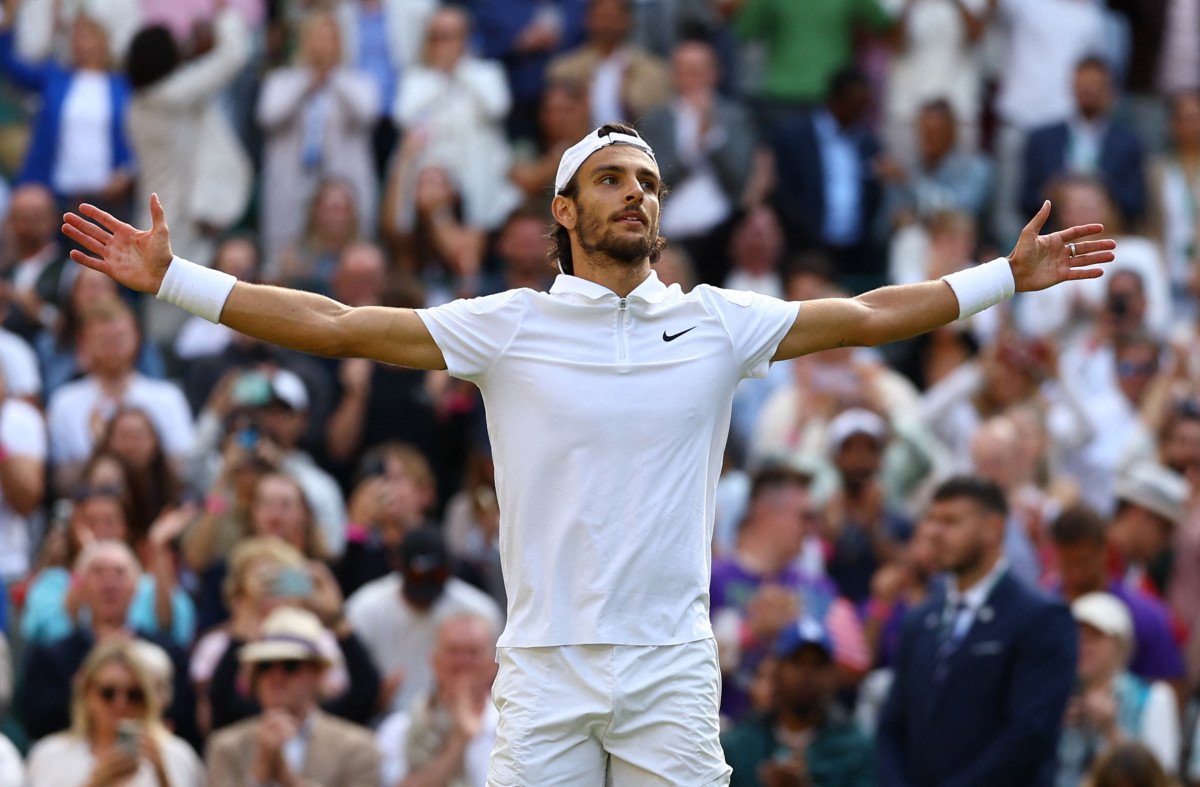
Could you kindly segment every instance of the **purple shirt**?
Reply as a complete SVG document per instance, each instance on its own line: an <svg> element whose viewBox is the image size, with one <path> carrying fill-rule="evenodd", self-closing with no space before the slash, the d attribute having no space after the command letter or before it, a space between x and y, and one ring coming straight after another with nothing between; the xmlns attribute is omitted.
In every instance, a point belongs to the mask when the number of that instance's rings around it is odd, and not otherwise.
<svg viewBox="0 0 1200 787"><path fill-rule="evenodd" d="M1123 601L1129 609L1134 626L1135 642L1134 651L1128 668L1133 674L1148 680L1171 680L1184 677L1184 666L1181 651L1173 635L1168 610L1162 602L1117 580L1112 580L1107 590Z"/></svg>

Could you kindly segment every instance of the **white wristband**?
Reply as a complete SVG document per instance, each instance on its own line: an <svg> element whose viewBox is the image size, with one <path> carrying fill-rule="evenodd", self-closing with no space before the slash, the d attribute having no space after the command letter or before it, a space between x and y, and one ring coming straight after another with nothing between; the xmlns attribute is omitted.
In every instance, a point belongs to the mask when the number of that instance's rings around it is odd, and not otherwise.
<svg viewBox="0 0 1200 787"><path fill-rule="evenodd" d="M941 278L953 289L959 304L959 319L964 319L1012 297L1015 292L1016 285L1008 258L1001 257L986 263L949 274Z"/></svg>
<svg viewBox="0 0 1200 787"><path fill-rule="evenodd" d="M174 255L161 284L156 298L182 308L213 323L218 323L224 304L237 281L235 277L222 271L210 269Z"/></svg>

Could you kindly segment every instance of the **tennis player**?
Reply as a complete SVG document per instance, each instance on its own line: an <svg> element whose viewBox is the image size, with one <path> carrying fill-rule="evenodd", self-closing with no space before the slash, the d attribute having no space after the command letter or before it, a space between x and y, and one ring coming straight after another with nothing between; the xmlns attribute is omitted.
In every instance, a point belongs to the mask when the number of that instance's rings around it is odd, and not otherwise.
<svg viewBox="0 0 1200 787"><path fill-rule="evenodd" d="M729 425L732 395L741 378L765 375L771 362L839 346L877 345L915 335L971 315L1020 292L1102 275L1095 265L1113 260L1114 241L1091 239L1103 230L1097 223L1039 236L1051 209L1048 202L1029 223L1010 255L933 281L878 289L859 296L795 303L702 285L687 293L659 281L651 266L663 246L658 231L663 183L650 146L631 128L616 123L593 131L562 155L552 207L561 271L548 293L521 289L427 309L351 308L316 294L247 283L172 255L163 207L151 196L152 227L142 232L89 204L64 217L63 233L85 250L71 252L76 261L210 320L278 345L327 356L358 356L419 369L443 369L480 387L485 403L501 513L500 544L509 610L498 651L500 669L493 694L501 716L488 784L504 787L583 785L725 785L730 777L718 740L719 667L707 609L715 490Z"/></svg>

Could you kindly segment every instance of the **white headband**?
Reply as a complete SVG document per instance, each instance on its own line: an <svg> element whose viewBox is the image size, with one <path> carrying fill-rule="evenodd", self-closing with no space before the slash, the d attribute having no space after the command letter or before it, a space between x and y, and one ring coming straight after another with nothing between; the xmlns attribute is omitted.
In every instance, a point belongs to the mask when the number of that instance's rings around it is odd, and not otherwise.
<svg viewBox="0 0 1200 787"><path fill-rule="evenodd" d="M560 161L555 180L555 194L561 193L586 159L602 148L616 144L627 144L645 152L654 160L654 153L650 146L640 137L616 132L601 136L598 129L583 138L564 153Z"/></svg>

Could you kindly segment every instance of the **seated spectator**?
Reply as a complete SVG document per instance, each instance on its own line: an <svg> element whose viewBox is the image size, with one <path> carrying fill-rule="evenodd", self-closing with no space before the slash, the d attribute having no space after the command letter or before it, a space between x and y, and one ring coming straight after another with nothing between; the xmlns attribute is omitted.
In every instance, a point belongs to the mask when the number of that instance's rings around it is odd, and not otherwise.
<svg viewBox="0 0 1200 787"><path fill-rule="evenodd" d="M419 132L407 136L400 146L385 199L387 214L392 219L382 229L398 252L400 270L419 281L424 291L424 305L438 305L458 296L469 297L479 294L483 284L481 271L486 245L486 233L480 225L472 223L467 215L462 184L447 167L437 163L420 163L424 142Z"/></svg>
<svg viewBox="0 0 1200 787"><path fill-rule="evenodd" d="M1110 66L1102 57L1093 55L1082 59L1075 67L1073 79L1074 111L1070 117L1062 121L1030 130L1025 145L1021 210L1036 212L1047 195L1047 187L1056 176L1069 173L1098 177L1109 190L1126 224L1133 227L1143 218L1146 206L1146 186L1142 147L1135 133L1115 118L1116 97Z"/></svg>
<svg viewBox="0 0 1200 787"><path fill-rule="evenodd" d="M364 585L389 574L393 569L395 556L405 536L410 532L431 523L430 514L436 499L436 483L427 458L412 446L392 442L376 447L363 456L359 482L352 493L349 507L350 523L346 550L335 569L343 592L348 596Z"/></svg>
<svg viewBox="0 0 1200 787"><path fill-rule="evenodd" d="M427 455L435 455L445 450L445 427L439 420L437 395L431 395L431 380L439 378L439 374L374 362L365 358L330 359L329 367L336 376L338 402L323 426L323 455L327 466L345 484L353 480L365 453L385 443L399 441L413 445ZM335 299L349 306L416 306L420 303L400 303L394 276L381 249L373 244L357 244L344 252L335 271L333 283Z"/></svg>
<svg viewBox="0 0 1200 787"><path fill-rule="evenodd" d="M961 212L978 221L982 219L992 185L992 165L985 155L962 148L958 136L959 122L951 105L946 99L937 99L923 105L915 119L917 145L915 165L908 170L889 159L884 178L887 183L885 191L885 210L891 227L898 228L928 218L936 212L950 210Z"/></svg>
<svg viewBox="0 0 1200 787"><path fill-rule="evenodd" d="M826 539L830 547L826 557L827 571L843 596L856 605L867 601L873 574L896 555L912 533L913 523L901 512L884 487L881 471L885 452L891 439L890 429L881 416L867 409L853 408L837 414L829 423L827 431L831 461L838 478L838 487L825 505Z"/></svg>
<svg viewBox="0 0 1200 787"><path fill-rule="evenodd" d="M116 284L105 275L73 264L63 273L60 284L61 294L53 292L58 317L34 337L33 344L42 372L44 395L48 402L57 389L87 373L82 346L82 330L85 314L93 305L120 296ZM135 367L140 374L150 378L159 379L165 377L166 369L161 353L152 342L143 341L136 349Z"/></svg>
<svg viewBox="0 0 1200 787"><path fill-rule="evenodd" d="M759 205L748 210L736 221L729 239L727 253L729 267L720 286L731 289L749 290L777 298L785 298L783 276L785 244L783 229L777 213L766 205Z"/></svg>
<svg viewBox="0 0 1200 787"><path fill-rule="evenodd" d="M319 619L305 610L287 606L276 609L264 622L259 637L240 648L239 659L250 672L250 685L262 709L261 713L211 735L206 758L210 783L235 787L268 784L316 783L328 787L351 787L378 784L380 759L369 730L326 714L318 705L321 681L328 663L318 644L323 630Z"/></svg>
<svg viewBox="0 0 1200 787"><path fill-rule="evenodd" d="M490 619L499 628L502 614L490 597L450 573L450 556L441 532L433 528L420 528L406 534L397 551L395 572L362 586L345 604L346 618L384 676L384 706L393 712L410 709L415 698L432 690L433 682L430 664L438 624L445 618L456 613L475 613Z"/></svg>
<svg viewBox="0 0 1200 787"><path fill-rule="evenodd" d="M1171 568L1170 549L1174 533L1182 521L1189 490L1184 478L1172 470L1153 462L1139 462L1126 469L1118 480L1116 490L1117 507L1109 526L1109 543L1115 554L1115 566L1122 582L1160 599L1165 597L1166 585Z"/></svg>
<svg viewBox="0 0 1200 787"><path fill-rule="evenodd" d="M73 41L73 21L80 16L87 16L100 23L105 31L110 56L113 62L121 62L142 18L137 0L114 0L94 6L71 3L57 3L52 0L23 0L15 8L16 43L18 52L24 59L39 60L53 58L63 63L70 59Z"/></svg>
<svg viewBox="0 0 1200 787"><path fill-rule="evenodd" d="M547 68L547 79L552 82L564 80L589 86L588 94L593 127L615 122L637 122L651 109L664 103L668 99L669 74L665 63L634 45L631 38L633 23L632 9L629 0L588 0L584 26L586 37L581 45L554 58Z"/></svg>
<svg viewBox="0 0 1200 787"><path fill-rule="evenodd" d="M495 644L498 633L490 618L466 612L448 617L439 624L431 660L434 683L430 695L415 698L409 711L392 714L381 723L376 734L376 743L382 755L382 782L385 787L397 787L407 782L454 785L464 787L486 787L490 752L495 740L498 713L491 699L492 684L496 676Z"/></svg>
<svg viewBox="0 0 1200 787"><path fill-rule="evenodd" d="M199 639L193 651L189 674L197 699L197 724L205 735L214 728L214 716L222 725L254 713L253 707L241 693L217 695L215 705L210 689L219 667L225 662L235 664L239 644L257 638L264 618L277 607L284 604L305 605L317 612L327 612L319 602L314 603L315 581L302 554L279 539L271 537L246 538L234 549L230 559L230 568L222 589L230 616ZM350 679L337 636L327 629L321 634L321 649L333 666L326 672L321 695L323 700L337 700L347 693ZM346 649L352 655L362 649L351 644ZM241 690L222 683L221 689Z"/></svg>
<svg viewBox="0 0 1200 787"><path fill-rule="evenodd" d="M131 514L131 539L134 544L141 544L147 534L150 524L167 509L182 504L183 481L176 467L167 456L162 439L153 420L147 412L140 408L121 405L112 415L97 443L96 452L110 454L124 464Z"/></svg>
<svg viewBox="0 0 1200 787"><path fill-rule="evenodd" d="M881 147L868 122L872 88L865 74L853 69L844 69L831 77L825 103L801 114L792 113L774 127L769 140L777 163L778 182L775 197L792 248L819 249L831 257L843 286L853 291L862 291L883 283L886 276L874 229L882 203L882 185L876 163ZM822 164L825 159L840 162L835 168Z"/></svg>
<svg viewBox="0 0 1200 787"><path fill-rule="evenodd" d="M1152 162L1149 171L1149 223L1153 236L1161 247L1170 280L1175 309L1183 316L1194 319L1196 314L1197 261L1200 255L1200 177L1200 90L1191 90L1170 97L1172 147Z"/></svg>
<svg viewBox="0 0 1200 787"><path fill-rule="evenodd" d="M565 81L556 81L546 85L538 101L537 116L538 137L536 150L524 150L520 145L514 153L514 162L509 174L510 179L520 188L528 200L541 200L537 207L544 220L553 188L557 167L563 153L574 143L588 134L593 129L589 110L587 84Z"/></svg>
<svg viewBox="0 0 1200 787"><path fill-rule="evenodd" d="M325 294L331 294L331 279L341 255L356 244L363 242L365 235L361 225L361 209L352 185L344 179L327 178L316 185L311 199L306 205L306 221L297 236L279 249L274 256L267 259L266 279L272 282Z"/></svg>
<svg viewBox="0 0 1200 787"><path fill-rule="evenodd" d="M45 500L46 448L45 423L41 413L34 405L13 396L6 386L6 374L0 371L0 585L15 582L28 577L37 511Z"/></svg>
<svg viewBox="0 0 1200 787"><path fill-rule="evenodd" d="M183 650L169 639L130 621L140 570L131 550L119 541L97 540L85 547L77 562L78 583L73 589L77 607L88 612L65 636L49 643L33 643L25 652L17 701L25 731L35 740L66 728L69 723L72 679L95 644L127 640L134 636L152 641L170 654L175 664L174 702L167 711L177 733L191 741L195 727L192 694L187 684Z"/></svg>
<svg viewBox="0 0 1200 787"><path fill-rule="evenodd" d="M170 459L182 465L193 445L194 429L191 412L178 385L145 377L134 367L141 338L133 315L118 299L108 299L91 304L83 314L80 330L80 352L89 372L85 377L64 385L51 396L47 408L47 422L50 438L50 455L55 467L55 484L62 494L71 490L82 466L94 447L101 427L121 404L140 407L152 418Z"/></svg>
<svg viewBox="0 0 1200 787"><path fill-rule="evenodd" d="M262 434L253 415L244 409L234 410L226 420L221 440L220 467L206 492L203 511L189 526L181 542L181 553L185 564L194 574L202 576L230 552L237 543L251 532L250 513L255 487L262 476L277 469L270 456L273 446ZM207 622L202 601L201 628Z"/></svg>
<svg viewBox="0 0 1200 787"><path fill-rule="evenodd" d="M58 209L53 193L45 185L30 183L18 186L12 191L3 226L3 269L7 280L11 282L11 305L3 321L3 326L31 342L40 330L52 328L58 317L58 306L63 288L64 271L74 267L67 265L66 251L59 239Z"/></svg>
<svg viewBox="0 0 1200 787"><path fill-rule="evenodd" d="M282 248L301 240L303 207L310 203L322 181L335 180L345 183L351 194L360 235L367 236L375 221L377 188L371 139L380 109L380 95L369 77L344 63L341 36L333 13L310 13L304 22L295 64L267 73L258 103L258 121L265 134L264 189L261 225L267 259L274 261ZM322 271L311 271L319 280Z"/></svg>
<svg viewBox="0 0 1200 787"><path fill-rule="evenodd" d="M1180 681L1184 675L1184 667L1179 648L1173 637L1170 615L1163 602L1139 589L1110 577L1108 571L1109 554L1107 537L1108 523L1097 513L1084 505L1075 505L1063 510L1051 523L1049 533L1053 548L1053 560L1057 566L1060 592L1070 602L1088 594L1109 593L1124 604L1131 619L1132 635L1126 666L1129 672L1147 681Z"/></svg>
<svg viewBox="0 0 1200 787"><path fill-rule="evenodd" d="M1086 413L1067 387L1052 384L1060 378L1052 344L1048 340L1027 339L1010 330L1004 330L974 358L952 370L923 393L919 407L920 416L948 456L950 467L961 470L972 467L971 442L981 423L990 417L1003 414L1015 407L1030 406L1044 412L1051 442L1059 453L1083 449L1092 435Z"/></svg>
<svg viewBox="0 0 1200 787"><path fill-rule="evenodd" d="M843 685L853 685L870 667L870 658L860 623L852 605L840 595L833 582L818 572L801 570L800 565L816 545L810 537L820 531L820 513L809 491L810 476L787 467L769 466L756 473L752 481L747 512L738 529L734 554L713 560L710 598L723 675L721 714L738 722L747 711L747 694L757 668L784 626L800 614L818 620L832 633L835 659Z"/></svg>
<svg viewBox="0 0 1200 787"><path fill-rule="evenodd" d="M1123 741L1113 745L1096 761L1083 782L1083 787L1174 787L1177 783L1166 771L1152 751L1145 744L1135 741Z"/></svg>
<svg viewBox="0 0 1200 787"><path fill-rule="evenodd" d="M332 619L337 616L342 597L333 575L325 561L328 556L321 531L316 525L312 508L304 489L294 477L278 471L269 471L260 475L253 488L247 521L250 529L238 535L234 542L246 536L279 538L306 557L309 573L314 581L312 602L320 609L323 616ZM228 554L220 556L215 557L201 576L200 598L203 612L202 624L206 627L226 620L229 612L224 608L223 593L228 567ZM214 537L194 533L193 538ZM199 523L198 528L211 526Z"/></svg>
<svg viewBox="0 0 1200 787"><path fill-rule="evenodd" d="M128 603L128 626L135 630L168 638L180 647L189 647L195 632L196 613L190 596L177 584L172 543L190 517L184 509L171 509L155 520L137 551L141 553L141 562L133 555L126 501L116 489L102 488L80 490L72 515L70 536L80 550L72 573L67 566L49 566L38 572L29 585L22 618L22 633L27 641L47 644L68 636L76 627L87 624L89 615L94 615L78 582L90 567L84 562L90 543L108 541L120 543L130 548L132 564L128 566L136 593ZM107 554L110 560L120 554Z"/></svg>
<svg viewBox="0 0 1200 787"><path fill-rule="evenodd" d="M688 252L696 264L702 281L717 284L724 279L728 269L724 256L733 217L744 208L763 202L766 193L750 194L758 160L758 134L747 109L738 102L719 93L720 70L716 50L706 42L695 40L682 43L671 53L673 100L646 113L638 127L653 149L662 177L671 187L671 198L662 205L661 232ZM762 263L769 266L774 260L766 259Z"/></svg>
<svg viewBox="0 0 1200 787"><path fill-rule="evenodd" d="M188 61L168 29L159 25L144 28L133 38L125 68L135 92L129 115L129 132L139 168L134 204L138 226L150 226L150 194L157 194L166 210L172 233L172 249L204 264L211 262L216 232L228 227L242 217L254 187L251 161L216 98L231 83L250 58L251 44L247 23L237 8L225 7L214 17L212 46ZM157 341L168 342L185 317L152 305L152 323L149 333Z"/></svg>
<svg viewBox="0 0 1200 787"><path fill-rule="evenodd" d="M479 58L470 53L471 15L458 6L444 6L435 11L427 25L422 60L402 75L391 116L406 135L416 136L420 149L415 165L408 173L412 177L431 164L444 168L462 193L464 221L470 226L487 230L496 229L521 199L519 190L508 178L512 152L504 134L503 121L511 106L511 94L500 62ZM412 194L414 182L407 180L401 193Z"/></svg>
<svg viewBox="0 0 1200 787"><path fill-rule="evenodd" d="M830 635L818 621L803 617L785 626L771 652L775 660L771 708L766 714L751 717L721 736L727 762L733 767L730 787L770 787L791 784L808 784L814 787L849 787L874 783L872 744L845 710L835 703L838 681Z"/></svg>
<svg viewBox="0 0 1200 787"><path fill-rule="evenodd" d="M71 730L46 737L35 745L29 755L26 787L91 787L95 785L129 785L133 787L199 787L205 783L203 766L190 744L169 732L161 719L163 707L152 676L135 643L118 639L95 645L70 683L72 687Z"/></svg>
<svg viewBox="0 0 1200 787"><path fill-rule="evenodd" d="M15 56L11 17L0 22L0 67L12 85L38 94L40 108L32 126L31 143L18 181L42 184L51 188L63 205L73 208L84 201L93 202L118 215L127 217L134 165L126 130L127 114L132 95L128 81L114 69L108 43L108 32L98 20L82 12L71 22L69 66L64 68L47 55L36 62L26 62Z"/></svg>
<svg viewBox="0 0 1200 787"><path fill-rule="evenodd" d="M1166 772L1173 773L1178 770L1180 749L1180 724L1175 694L1167 684L1159 681L1148 683L1125 671L1134 640L1133 623L1126 607L1117 597L1101 592L1082 595L1070 605L1079 627L1080 640L1077 689L1068 704L1058 751L1058 785L1077 784L1095 759L1119 741L1133 739L1146 745Z"/></svg>
<svg viewBox="0 0 1200 787"><path fill-rule="evenodd" d="M216 410L230 412L244 407L251 420L238 427L243 439L252 437L245 429L253 431L255 453L265 458L281 472L295 478L304 492L305 505L309 507L321 537L321 553L323 557L340 555L344 548L346 520L345 503L339 486L331 474L317 464L312 455L301 446L312 419L317 419L318 430L323 431L320 412L314 412L305 380L288 369L261 362L254 367L232 374L218 397L225 400L214 408L208 423L212 431L204 435L215 450L220 439ZM219 454L214 450L211 459L218 460L196 475L202 483L209 483L223 472ZM259 441L265 444L260 448L255 447ZM235 460L241 455L230 455Z"/></svg>

